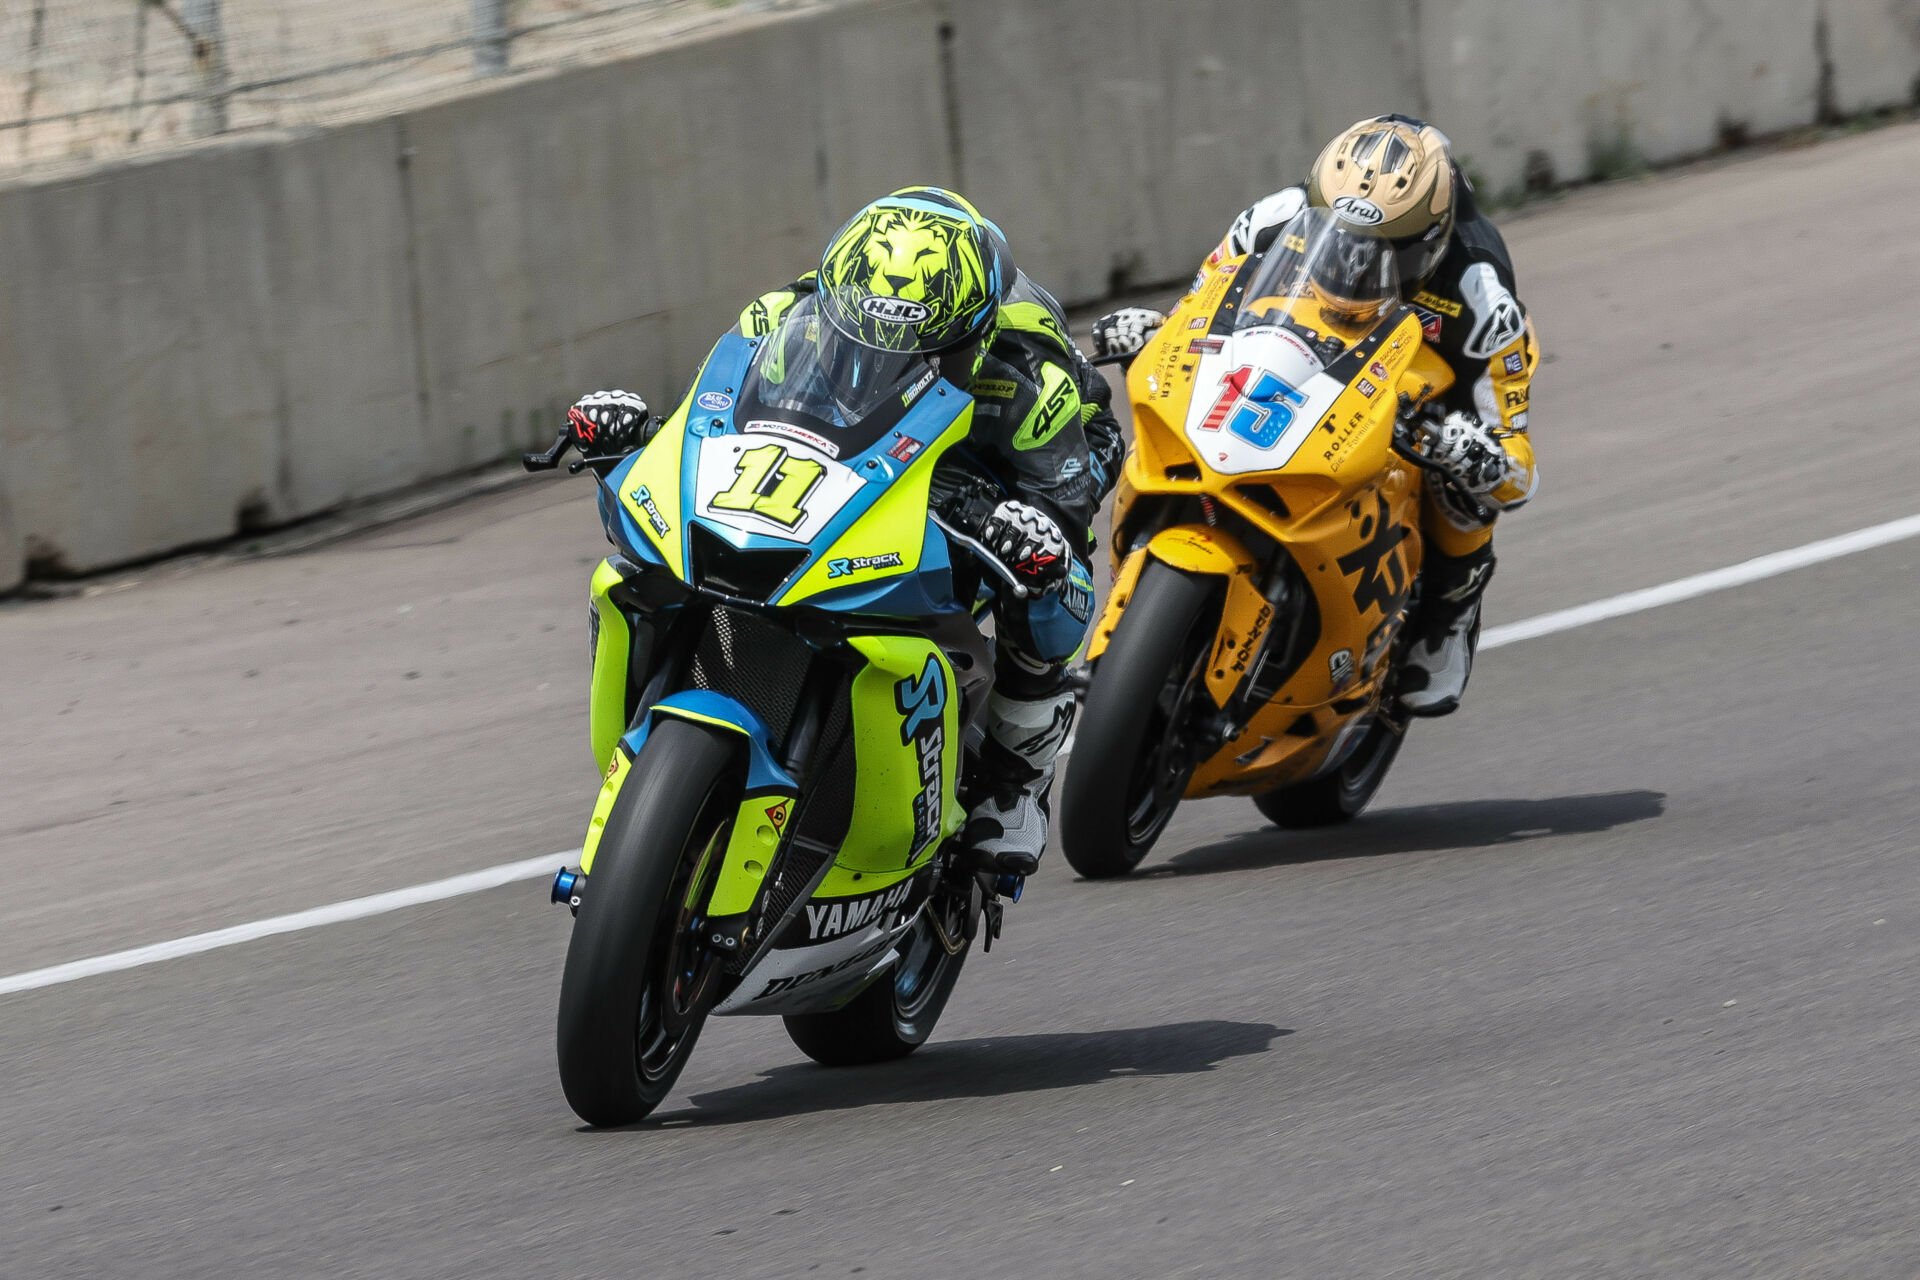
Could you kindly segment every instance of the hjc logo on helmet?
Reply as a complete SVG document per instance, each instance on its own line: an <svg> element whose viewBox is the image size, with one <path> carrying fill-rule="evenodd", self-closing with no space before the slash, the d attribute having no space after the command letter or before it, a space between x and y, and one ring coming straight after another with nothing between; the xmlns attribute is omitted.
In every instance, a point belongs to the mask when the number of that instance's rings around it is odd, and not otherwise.
<svg viewBox="0 0 1920 1280"><path fill-rule="evenodd" d="M1350 221L1368 226L1378 225L1384 220L1384 213L1378 205L1364 198L1350 195L1338 197L1333 203L1334 210L1342 217Z"/></svg>
<svg viewBox="0 0 1920 1280"><path fill-rule="evenodd" d="M931 313L927 306L919 302L903 298L875 295L871 295L862 299L859 305L861 310L869 316L884 323L917 324L927 319Z"/></svg>

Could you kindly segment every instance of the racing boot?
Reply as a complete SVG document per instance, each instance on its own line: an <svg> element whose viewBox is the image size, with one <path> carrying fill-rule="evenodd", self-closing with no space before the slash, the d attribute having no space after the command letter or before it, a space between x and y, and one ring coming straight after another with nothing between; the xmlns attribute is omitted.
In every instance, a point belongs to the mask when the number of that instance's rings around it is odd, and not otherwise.
<svg viewBox="0 0 1920 1280"><path fill-rule="evenodd" d="M1495 564L1491 544L1460 558L1442 554L1432 547L1422 569L1422 602L1410 623L1410 641L1399 670L1396 692L1399 705L1408 715L1426 717L1446 716L1458 707L1470 675L1480 629L1480 603Z"/></svg>
<svg viewBox="0 0 1920 1280"><path fill-rule="evenodd" d="M985 736L974 777L980 789L961 839L980 867L1020 877L1034 874L1046 846L1049 818L1049 790L1054 778L1056 757L1069 732L1075 710L1075 699L1063 666L1052 669L1044 683L1052 686L1048 691L1018 696L996 687L990 696L985 717Z"/></svg>

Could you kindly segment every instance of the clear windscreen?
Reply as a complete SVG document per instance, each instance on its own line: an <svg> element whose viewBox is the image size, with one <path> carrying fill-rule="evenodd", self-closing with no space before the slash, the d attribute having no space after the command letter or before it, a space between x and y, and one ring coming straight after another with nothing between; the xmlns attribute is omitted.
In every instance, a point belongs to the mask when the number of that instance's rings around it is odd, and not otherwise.
<svg viewBox="0 0 1920 1280"><path fill-rule="evenodd" d="M749 396L772 409L806 416L840 428L856 425L889 402L907 399L907 392L934 374L934 366L924 354L883 351L848 337L827 320L815 295L800 297L764 341L751 366L745 390Z"/></svg>
<svg viewBox="0 0 1920 1280"><path fill-rule="evenodd" d="M1276 324L1308 328L1350 344L1366 334L1401 303L1401 284L1391 243L1326 209L1310 208L1299 214L1285 227L1253 267L1236 320L1236 330Z"/></svg>

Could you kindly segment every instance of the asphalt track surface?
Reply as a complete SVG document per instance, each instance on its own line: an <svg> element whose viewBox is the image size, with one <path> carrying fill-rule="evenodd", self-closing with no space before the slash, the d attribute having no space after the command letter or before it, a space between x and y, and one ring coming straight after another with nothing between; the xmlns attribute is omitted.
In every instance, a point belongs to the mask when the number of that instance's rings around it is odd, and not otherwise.
<svg viewBox="0 0 1920 1280"><path fill-rule="evenodd" d="M535 882L0 998L0 1276L1191 1276L1913 1276L1920 1271L1920 790L1919 541L1907 540L1723 592L1489 651L1461 714L1418 727L1372 813L1338 833L1283 836L1240 800L1191 805L1134 880L1085 884L1052 856L991 955L974 955L934 1043L906 1063L837 1073L805 1063L771 1020L715 1020L657 1124L604 1134L578 1130L554 1078L551 1023L568 922ZM301 555L146 573L80 599L1 608L0 976L577 846L595 779L584 736L584 578L600 547L585 484L550 480ZM1920 371L1910 357L1920 246L1835 211L1920 205L1920 128L1907 127L1582 194L1512 221L1509 236L1550 356L1535 391L1543 496L1503 530L1489 621L1507 623L1916 513Z"/></svg>

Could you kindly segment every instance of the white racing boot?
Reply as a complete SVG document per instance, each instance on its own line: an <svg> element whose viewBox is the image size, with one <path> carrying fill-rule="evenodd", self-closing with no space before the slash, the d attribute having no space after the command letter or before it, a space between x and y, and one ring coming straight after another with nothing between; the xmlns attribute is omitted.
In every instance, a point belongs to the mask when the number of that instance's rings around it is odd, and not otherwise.
<svg viewBox="0 0 1920 1280"><path fill-rule="evenodd" d="M1493 572L1494 560L1490 546L1469 556L1454 557L1433 553L1422 570L1423 601L1413 622L1412 640L1401 663L1396 689L1399 706L1410 716L1441 717L1457 709L1471 674L1480 628L1481 598Z"/></svg>
<svg viewBox="0 0 1920 1280"><path fill-rule="evenodd" d="M1048 793L1054 777L1056 755L1067 736L1075 711L1075 695L1063 679L1057 692L1030 699L1017 699L996 690L990 695L985 720L985 736L976 777L981 787L962 840L982 865L1005 874L1027 876L1035 872L1046 846L1049 820Z"/></svg>
<svg viewBox="0 0 1920 1280"><path fill-rule="evenodd" d="M1479 632L1480 607L1477 600L1449 621L1429 623L1410 647L1402 663L1398 687L1399 703L1410 715L1428 717L1444 716L1457 708L1470 676Z"/></svg>

